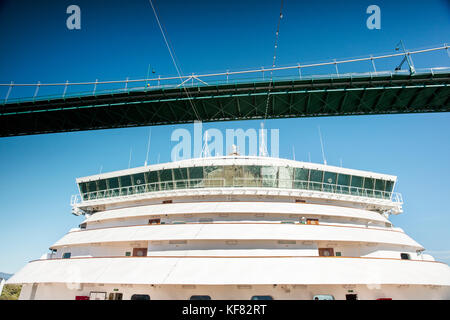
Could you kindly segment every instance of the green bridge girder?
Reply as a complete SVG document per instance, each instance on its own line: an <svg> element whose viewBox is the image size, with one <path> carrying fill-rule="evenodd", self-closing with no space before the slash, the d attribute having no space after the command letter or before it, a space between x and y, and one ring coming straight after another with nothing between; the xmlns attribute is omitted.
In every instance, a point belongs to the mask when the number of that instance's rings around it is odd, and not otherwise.
<svg viewBox="0 0 450 320"><path fill-rule="evenodd" d="M336 75L326 78L302 80L291 80L258 82L200 86L196 87L146 90L131 90L125 92L31 101L12 102L0 105L0 137L75 131L172 124L189 123L197 120L205 122L218 121L260 119L266 116L266 110L268 119L281 118L356 115L440 112L450 112L449 95L450 73L423 73L412 75L380 75L336 78ZM266 109L268 94L270 103Z"/></svg>

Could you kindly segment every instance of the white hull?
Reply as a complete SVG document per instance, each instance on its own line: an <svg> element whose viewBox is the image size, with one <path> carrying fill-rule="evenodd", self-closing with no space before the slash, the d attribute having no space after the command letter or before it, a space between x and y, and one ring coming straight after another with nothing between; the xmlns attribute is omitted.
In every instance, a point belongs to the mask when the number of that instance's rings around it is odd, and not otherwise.
<svg viewBox="0 0 450 320"><path fill-rule="evenodd" d="M107 299L109 293L114 292L123 293L123 300L129 300L133 294L144 294L149 295L151 300L187 300L194 295L207 295L216 300L249 300L253 296L264 296L269 295L278 300L312 300L315 295L332 294L336 300L345 300L347 294L357 294L357 299L364 300L374 300L382 298L391 298L395 300L431 300L450 299L450 287L436 287L412 285L408 286L386 285L267 285L237 286L233 285L215 286L198 285L194 287L189 285L111 285L82 285L77 288L63 284L41 284L37 287L34 300L74 300L76 296L89 296L93 292L104 292ZM32 293L32 285L24 285L19 299L30 300Z"/></svg>

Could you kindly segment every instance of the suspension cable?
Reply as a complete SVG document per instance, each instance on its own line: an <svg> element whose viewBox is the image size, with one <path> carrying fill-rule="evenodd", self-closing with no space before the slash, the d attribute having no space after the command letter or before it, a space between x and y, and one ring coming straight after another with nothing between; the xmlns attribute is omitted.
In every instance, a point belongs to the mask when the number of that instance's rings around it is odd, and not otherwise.
<svg viewBox="0 0 450 320"><path fill-rule="evenodd" d="M183 88L186 94L194 112L198 120L200 121L200 118L198 113L192 101L192 98L184 85L183 78L180 71L178 66L174 57L173 51L169 45L164 31L162 27L156 11L154 6L152 2L152 0L149 0L159 27L170 55L177 72Z"/></svg>
<svg viewBox="0 0 450 320"><path fill-rule="evenodd" d="M196 78L227 76L242 74L262 73L262 72L286 70L299 69L330 65L358 62L382 59L406 55L403 53L396 53L392 54L389 54L344 60L340 60L327 62L296 65L282 67L246 70L221 72L217 73L203 74L195 75ZM49 86L77 86L99 84L97 85L106 84L133 83L149 81L157 81L181 79L190 79L192 75L187 76L180 75L174 76L156 78L146 79L138 79L120 80L79 82L68 83L64 82L56 83L40 83L40 87ZM412 51L407 52L411 55L441 50L448 50L449 46L447 44L442 46ZM27 86L36 86L36 83L0 83L0 86L10 86L14 87ZM432 68L436 70L440 68Z"/></svg>
<svg viewBox="0 0 450 320"><path fill-rule="evenodd" d="M266 106L264 118L264 122L265 122L267 117L268 109L270 98L270 93L272 88L273 82L273 72L275 68L276 60L276 55L278 44L279 33L280 25L281 20L283 16L282 13L283 4L283 0L281 0L280 10L277 27L275 38L274 51L272 67L271 69L270 76L269 88L267 94Z"/></svg>

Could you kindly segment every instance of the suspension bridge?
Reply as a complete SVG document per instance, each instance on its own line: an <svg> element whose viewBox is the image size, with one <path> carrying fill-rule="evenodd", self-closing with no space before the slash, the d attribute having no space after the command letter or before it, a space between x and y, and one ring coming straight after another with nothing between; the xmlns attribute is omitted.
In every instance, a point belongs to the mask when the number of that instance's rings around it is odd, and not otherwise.
<svg viewBox="0 0 450 320"><path fill-rule="evenodd" d="M447 44L438 47L344 60L335 60L326 62L256 69L205 74L196 74L139 79L130 79L111 81L44 83L0 83L4 93L0 101L0 137L101 129L188 123L199 121L207 122L216 121L328 116L443 112L450 112L450 67L415 68L412 62L413 55L442 51L450 57ZM400 59L410 67L406 70L401 69L401 65L390 71L378 71L375 64L382 59ZM370 67L368 72L344 73L339 71L342 65L366 62ZM332 67L334 72L323 74L306 74L310 70L321 67Z"/></svg>

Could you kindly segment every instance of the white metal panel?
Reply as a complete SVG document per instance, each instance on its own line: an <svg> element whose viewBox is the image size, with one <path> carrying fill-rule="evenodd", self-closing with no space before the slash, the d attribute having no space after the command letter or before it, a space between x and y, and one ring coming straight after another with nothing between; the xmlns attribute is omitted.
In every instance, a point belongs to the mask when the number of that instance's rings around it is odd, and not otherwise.
<svg viewBox="0 0 450 320"><path fill-rule="evenodd" d="M195 214L218 213L263 213L280 214L317 215L354 218L385 222L389 222L386 218L380 214L372 211L352 208L327 205L279 202L243 202L233 202L201 202L181 203L157 204L109 210L98 212L88 217L84 222L99 221L109 219L125 218L150 215Z"/></svg>
<svg viewBox="0 0 450 320"><path fill-rule="evenodd" d="M297 258L287 257L277 258L152 258L102 258L47 260L31 262L13 276L7 283L71 283L75 282L82 283L173 284L202 284L207 285L222 284L409 284L450 286L450 268L446 264L433 262L398 260L354 258L305 257Z"/></svg>
<svg viewBox="0 0 450 320"><path fill-rule="evenodd" d="M54 248L68 245L83 244L97 242L136 241L169 240L215 240L224 239L247 240L269 239L278 240L331 241L364 242L383 243L410 246L423 249L421 245L402 232L377 229L336 226L310 225L294 224L254 223L237 224L233 223L220 223L215 224L188 224L166 225L152 225L125 227L118 227L88 230L68 233L51 247Z"/></svg>

